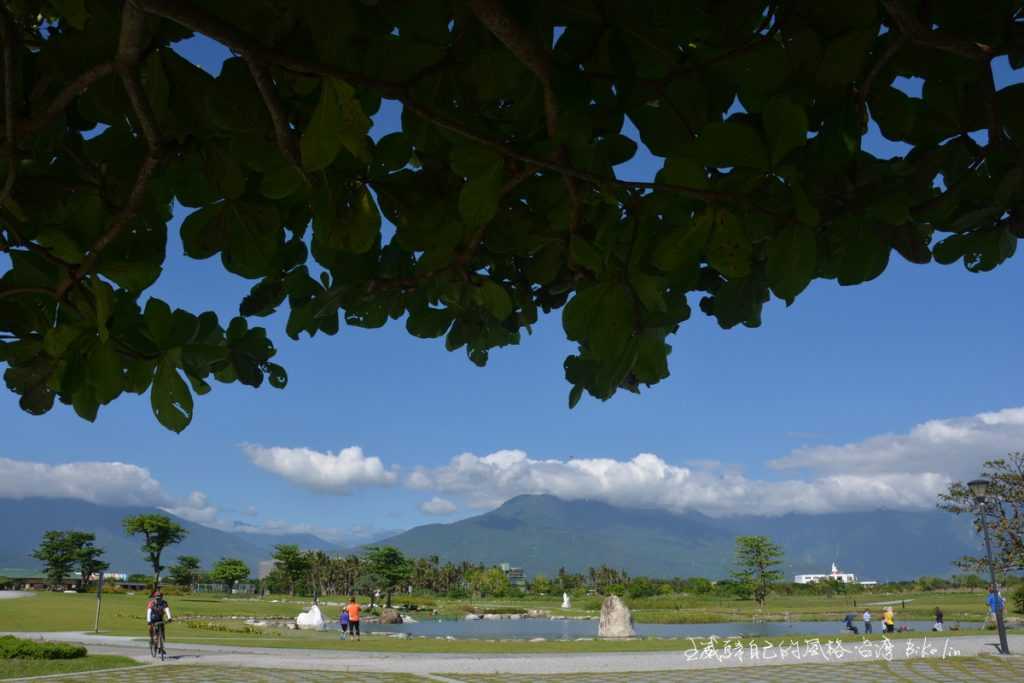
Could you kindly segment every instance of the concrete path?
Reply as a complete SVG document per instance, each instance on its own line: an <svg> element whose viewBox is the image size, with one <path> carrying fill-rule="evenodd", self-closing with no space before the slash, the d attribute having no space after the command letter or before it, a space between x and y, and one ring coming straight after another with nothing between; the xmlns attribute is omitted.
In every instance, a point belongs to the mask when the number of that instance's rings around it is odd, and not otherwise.
<svg viewBox="0 0 1024 683"><path fill-rule="evenodd" d="M846 641L836 648L823 640L815 648L810 640L795 641L800 647L743 647L682 651L599 653L548 653L512 655L494 654L396 653L302 649L255 648L206 644L168 644L169 664L333 672L378 672L414 674L531 675L632 672L692 671L756 665L758 670L771 666L801 664L872 663L884 665L894 662L931 662L996 653L997 639L994 635L936 638L932 637L889 641L891 648L885 651L879 641L872 641L868 646ZM132 657L149 662L146 639L86 634L79 632L13 633L23 638L82 643L94 654L114 654ZM1012 652L1024 653L1024 635L1012 635L1009 644ZM1015 662L1024 674L1024 656L1006 658Z"/></svg>

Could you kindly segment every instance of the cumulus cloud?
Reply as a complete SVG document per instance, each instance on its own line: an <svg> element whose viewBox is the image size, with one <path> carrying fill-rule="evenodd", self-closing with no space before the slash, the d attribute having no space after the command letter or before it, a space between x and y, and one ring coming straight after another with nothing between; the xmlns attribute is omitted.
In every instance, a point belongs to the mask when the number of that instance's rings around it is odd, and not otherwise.
<svg viewBox="0 0 1024 683"><path fill-rule="evenodd" d="M571 500L597 500L624 507L660 508L676 512L695 510L715 517L742 514L780 515L791 512L816 513L881 508L918 508L934 506L935 495L949 484L949 478L942 474L893 473L876 477L853 474L830 475L812 480L761 481L748 478L736 470L720 471L705 465L699 468L673 465L654 454L642 453L627 461L609 459L535 460L522 451L506 450L482 456L466 453L456 456L445 467L416 469L406 480L409 487L465 497L471 507L489 508L519 494L549 494Z"/></svg>
<svg viewBox="0 0 1024 683"><path fill-rule="evenodd" d="M1010 452L1024 450L1024 407L1016 407L967 417L931 420L915 426L906 433L877 435L859 442L840 445L827 445L799 448L786 456L769 462L770 466L778 470L804 470L818 474L852 473L870 475L894 472L943 472L957 479L963 479L976 475L983 461L1001 457Z"/></svg>
<svg viewBox="0 0 1024 683"><path fill-rule="evenodd" d="M448 515L453 513L457 510L457 506L452 501L435 496L429 500L421 502L418 506L419 510L425 514L429 515L440 516Z"/></svg>
<svg viewBox="0 0 1024 683"><path fill-rule="evenodd" d="M170 503L171 499L162 492L159 482L154 479L146 468L119 462L83 462L52 465L4 458L0 458L0 498L24 499L29 497L70 498L105 505L138 505Z"/></svg>
<svg viewBox="0 0 1024 683"><path fill-rule="evenodd" d="M279 476L296 485L318 493L339 494L349 494L354 488L366 486L391 486L399 480L397 467L386 468L378 457L365 455L360 447L345 448L335 454L303 448L265 447L248 444L242 447L250 461L257 466Z"/></svg>

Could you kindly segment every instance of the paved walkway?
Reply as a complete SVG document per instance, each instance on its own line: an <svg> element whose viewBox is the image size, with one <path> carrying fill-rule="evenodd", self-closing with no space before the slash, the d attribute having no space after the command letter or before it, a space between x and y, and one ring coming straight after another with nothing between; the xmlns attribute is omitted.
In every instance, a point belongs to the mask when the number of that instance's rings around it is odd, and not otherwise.
<svg viewBox="0 0 1024 683"><path fill-rule="evenodd" d="M706 650L648 652L503 654L388 653L327 650L258 648L201 644L172 644L159 677L163 680L258 681L306 681L337 680L402 681L424 676L429 679L495 683L562 682L583 683L639 681L681 681L697 683L720 681L756 681L796 683L823 680L839 683L879 680L910 681L1024 681L1024 657L977 657L995 652L995 635L960 637L926 641L921 639L888 641L892 649L882 650L879 640L864 646L845 641L839 648L824 643L792 649L779 646L731 649L728 643L713 652ZM66 632L20 633L22 637L84 643L93 654L119 654L150 662L145 639ZM132 682L151 679L130 677L154 674L150 666L116 674L127 678L77 676L70 680ZM1024 635L1013 635L1010 640L1011 651L1024 653ZM339 674L359 672L356 680Z"/></svg>
<svg viewBox="0 0 1024 683"><path fill-rule="evenodd" d="M448 683L816 683L860 683L883 680L904 683L1016 683L1024 679L1024 657L1001 658L985 657L884 662L860 662L842 665L814 664L750 667L692 671L678 671L537 675L496 674L488 675L447 674L418 676L412 674L360 672L351 673L212 667L189 665L155 665L117 671L98 672L20 680L49 681L56 683L151 683L155 680L165 683L191 683L195 681L214 683L323 683L329 682L402 683L441 681Z"/></svg>

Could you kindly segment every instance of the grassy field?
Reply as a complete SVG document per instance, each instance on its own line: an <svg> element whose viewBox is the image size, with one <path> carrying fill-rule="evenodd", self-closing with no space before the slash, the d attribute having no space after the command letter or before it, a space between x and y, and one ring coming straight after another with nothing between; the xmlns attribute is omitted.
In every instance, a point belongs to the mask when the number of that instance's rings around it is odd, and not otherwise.
<svg viewBox="0 0 1024 683"><path fill-rule="evenodd" d="M0 660L0 680L23 677L86 672L136 666L140 665L130 658L111 655L90 655L82 658L63 660L46 660L4 659Z"/></svg>
<svg viewBox="0 0 1024 683"><path fill-rule="evenodd" d="M241 620L230 620L225 617L292 618L309 602L296 598L288 602L207 596L170 596L174 617L209 618L212 625L194 629L181 620L168 626L168 641L172 648L175 643L202 643L279 648L299 648L403 652L502 653L683 650L691 647L690 641L647 638L628 641L496 641L463 639L452 641L429 638L398 639L381 636L365 636L361 642L340 641L335 633L298 632L281 629L251 629ZM827 620L837 622L845 612L860 613L866 603L881 602L894 605L898 621L929 618L936 604L943 608L948 625L958 620L979 622L985 617L979 606L984 595L978 593L929 593L921 594L858 596L856 609L852 599L780 596L769 601L767 610L760 613L752 603L677 596L635 601L637 621L673 623L749 622L753 619L781 619L788 612L792 620ZM92 631L96 603L94 595L67 595L60 593L37 593L30 597L0 601L0 631ZM101 633L145 637L145 595L106 594L103 600ZM442 613L460 614L472 608L478 611L509 611L544 608L556 614L596 614L583 599L579 609L560 611L557 599L530 598L473 602L418 599L418 605L435 607ZM335 618L340 607L324 604L326 618ZM920 631L894 635L899 638L929 635ZM869 606L878 617L883 605ZM773 642L789 641L791 637L766 639ZM960 636L979 632L959 631ZM368 623L363 630L374 630Z"/></svg>

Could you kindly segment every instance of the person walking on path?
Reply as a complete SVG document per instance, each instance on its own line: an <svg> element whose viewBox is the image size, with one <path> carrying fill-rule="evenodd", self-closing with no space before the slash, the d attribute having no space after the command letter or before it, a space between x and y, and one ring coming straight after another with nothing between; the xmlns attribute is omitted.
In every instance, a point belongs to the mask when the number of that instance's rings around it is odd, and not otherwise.
<svg viewBox="0 0 1024 683"><path fill-rule="evenodd" d="M895 622L893 610L891 606L887 606L884 611L883 615L884 627L884 631L887 633L891 633L895 632Z"/></svg>
<svg viewBox="0 0 1024 683"><path fill-rule="evenodd" d="M343 606L339 618L339 622L341 630L341 639L346 640L348 636L348 631L350 623L350 618L348 610Z"/></svg>
<svg viewBox="0 0 1024 683"><path fill-rule="evenodd" d="M845 628L855 634L858 634L858 629L853 623L853 615L849 613L845 614L844 622Z"/></svg>
<svg viewBox="0 0 1024 683"><path fill-rule="evenodd" d="M944 631L944 617L943 613L939 607L935 607L935 622L933 627L933 631L940 632Z"/></svg>
<svg viewBox="0 0 1024 683"><path fill-rule="evenodd" d="M360 606L356 601L355 597L351 596L348 604L345 608L349 618L349 629L350 633L357 641L361 640L360 627Z"/></svg>
<svg viewBox="0 0 1024 683"><path fill-rule="evenodd" d="M864 630L865 635L872 633L872 616L870 610L866 609L863 614L863 618Z"/></svg>

